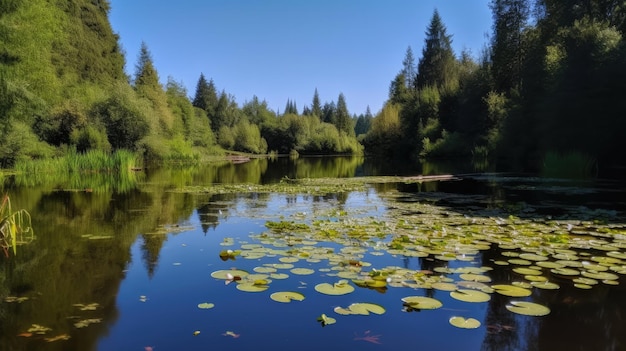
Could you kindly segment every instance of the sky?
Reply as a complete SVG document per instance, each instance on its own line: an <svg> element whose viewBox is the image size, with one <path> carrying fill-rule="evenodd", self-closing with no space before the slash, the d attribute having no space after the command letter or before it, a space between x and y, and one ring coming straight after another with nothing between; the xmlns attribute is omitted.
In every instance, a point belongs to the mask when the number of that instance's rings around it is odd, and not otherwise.
<svg viewBox="0 0 626 351"><path fill-rule="evenodd" d="M266 101L272 110L284 111L288 99L295 102L300 113L305 105L310 107L316 87L322 103L335 101L343 92L350 114L362 114L369 105L373 114L379 111L387 99L390 83L400 71L408 46L412 48L416 61L421 57L426 29L436 8L453 40L452 45L456 55L468 49L476 59L489 40L493 22L487 0L179 0L110 0L112 10L109 15L113 29L120 37L121 45L126 54L126 72L133 76L141 44L146 42L162 83L170 77L184 85L192 99L201 73L213 80L218 90L233 95L240 106L254 96Z"/></svg>

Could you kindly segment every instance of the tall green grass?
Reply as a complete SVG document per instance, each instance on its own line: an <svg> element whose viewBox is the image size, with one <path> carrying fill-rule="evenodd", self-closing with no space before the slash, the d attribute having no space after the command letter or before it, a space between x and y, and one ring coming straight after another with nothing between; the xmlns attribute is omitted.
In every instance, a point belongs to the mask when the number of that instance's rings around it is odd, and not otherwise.
<svg viewBox="0 0 626 351"><path fill-rule="evenodd" d="M586 154L578 152L573 152L561 153L550 151L544 155L541 170L541 175L546 177L555 178L582 179L588 179L593 177L596 163L594 158Z"/></svg>
<svg viewBox="0 0 626 351"><path fill-rule="evenodd" d="M125 192L134 188L138 181L138 174L136 170L141 167L140 160L136 154L125 150L119 150L113 153L109 153L99 150L91 150L81 154L71 149L67 154L61 157L17 162L15 166L16 174L15 178L16 184L24 186L47 185L68 190L91 191L111 191Z"/></svg>

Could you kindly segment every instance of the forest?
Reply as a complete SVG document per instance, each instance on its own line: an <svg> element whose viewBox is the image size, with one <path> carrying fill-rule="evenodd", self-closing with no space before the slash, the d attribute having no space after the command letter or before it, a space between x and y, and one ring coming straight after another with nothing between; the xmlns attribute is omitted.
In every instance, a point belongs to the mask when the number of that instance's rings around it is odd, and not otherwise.
<svg viewBox="0 0 626 351"><path fill-rule="evenodd" d="M163 86L147 44L142 44L132 76L123 71L127 59L108 20L110 6L107 0L1 0L0 13L0 167L10 168L19 163L97 150L107 153L127 149L147 161L199 162L209 156L235 152L258 154L367 154L409 159L454 159L496 162L503 170L538 171L565 165L571 171L595 174L624 169L626 140L623 136L626 125L626 40L626 2L619 0L491 0L490 5L493 16L492 33L482 52L476 58L469 52L455 53L452 48L453 33L448 33L443 18L434 10L419 57L409 45L396 77L390 77L389 96L381 110L358 115L348 112L345 95L339 94L336 101L321 102L316 88L312 86L312 100L299 111L295 101L288 100L283 111L272 111L264 101L255 96L240 105L232 95L218 88L208 72L200 72L195 92L189 92L171 76Z"/></svg>

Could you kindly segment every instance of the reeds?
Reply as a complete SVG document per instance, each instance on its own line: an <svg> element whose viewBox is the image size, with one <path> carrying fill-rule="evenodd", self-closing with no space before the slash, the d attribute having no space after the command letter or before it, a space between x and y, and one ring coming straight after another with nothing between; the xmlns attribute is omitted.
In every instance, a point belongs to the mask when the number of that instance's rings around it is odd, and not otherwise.
<svg viewBox="0 0 626 351"><path fill-rule="evenodd" d="M98 150L91 150L81 154L71 149L66 155L56 158L23 161L16 163L15 168L17 174L15 180L18 185L32 186L45 184L63 188L65 190L92 191L112 191L125 192L133 188L137 182L137 174L136 170L141 169L137 155L129 151L121 150L111 153Z"/></svg>
<svg viewBox="0 0 626 351"><path fill-rule="evenodd" d="M0 248L1 246L7 258L9 255L9 249L12 248L13 254L17 255L17 245L27 243L33 240L34 236L32 227L31 226L31 218L29 213L23 209L13 212L11 207L11 203L8 195L4 195L0 208Z"/></svg>

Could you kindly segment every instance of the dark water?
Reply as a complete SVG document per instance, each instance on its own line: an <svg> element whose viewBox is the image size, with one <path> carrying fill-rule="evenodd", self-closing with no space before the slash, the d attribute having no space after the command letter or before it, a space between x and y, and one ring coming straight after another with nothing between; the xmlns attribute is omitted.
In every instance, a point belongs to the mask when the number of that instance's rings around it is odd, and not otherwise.
<svg viewBox="0 0 626 351"><path fill-rule="evenodd" d="M431 174L454 172L451 166L434 165L388 164L356 158L303 158L299 159L257 160L243 164L226 164L187 168L151 169L124 184L111 183L83 189L58 181L20 186L24 181L7 179L4 191L8 194L14 207L29 210L36 236L32 242L17 247L17 254L0 258L0 350L12 350L159 350L323 350L626 350L626 292L623 275L618 278L618 285L599 284L587 290L575 288L566 278L556 278L562 287L557 290L533 289L532 301L539 301L550 307L551 314L539 318L512 314L504 306L512 299L493 293L490 302L472 303L453 300L446 291L415 288L390 288L383 292L362 288L343 296L325 296L312 289L316 284L335 281L328 261L315 262L299 261L295 266L314 269L315 274L273 280L267 292L247 293L210 276L213 271L235 267L252 272L256 266L279 263L280 255L252 259L220 260L219 252L232 247L222 245L232 239L234 249L242 245L260 243L255 236L267 231L266 221L293 220L305 213L333 214L343 211L365 218L382 218L397 207L406 210L406 204L428 203L464 216L505 217L510 213L530 221L557 219L599 222L626 237L626 199L623 183L551 180L495 175L468 176L455 180L434 182L373 184L363 191L322 196L267 194L189 194L172 191L185 186L232 183L259 184L277 183L284 178L304 178ZM374 255L370 249L362 258L374 267L396 266L414 270L468 266L467 262L389 255ZM500 249L495 245L477 255L469 265L495 268L486 274L494 281L512 281L510 268L492 264L502 258ZM386 307L384 315L338 316L332 308L356 302L372 302ZM415 312L404 312L401 298L411 295L430 296L443 301L443 309ZM296 291L305 295L305 301L282 304L268 299L270 294L277 291ZM469 330L456 328L447 323L450 317L459 314L479 320L482 326ZM322 328L315 319L323 313L337 319L337 323ZM27 332L34 324L52 329L43 334ZM339 251L343 245L318 241L317 245ZM196 306L205 301L216 306L205 311ZM11 297L26 297L23 302L6 301ZM47 341L66 334L67 340ZM589 256L601 254L590 248ZM471 173L472 169L462 169L458 173ZM615 265L626 266L626 259ZM458 281L457 274L448 275Z"/></svg>

